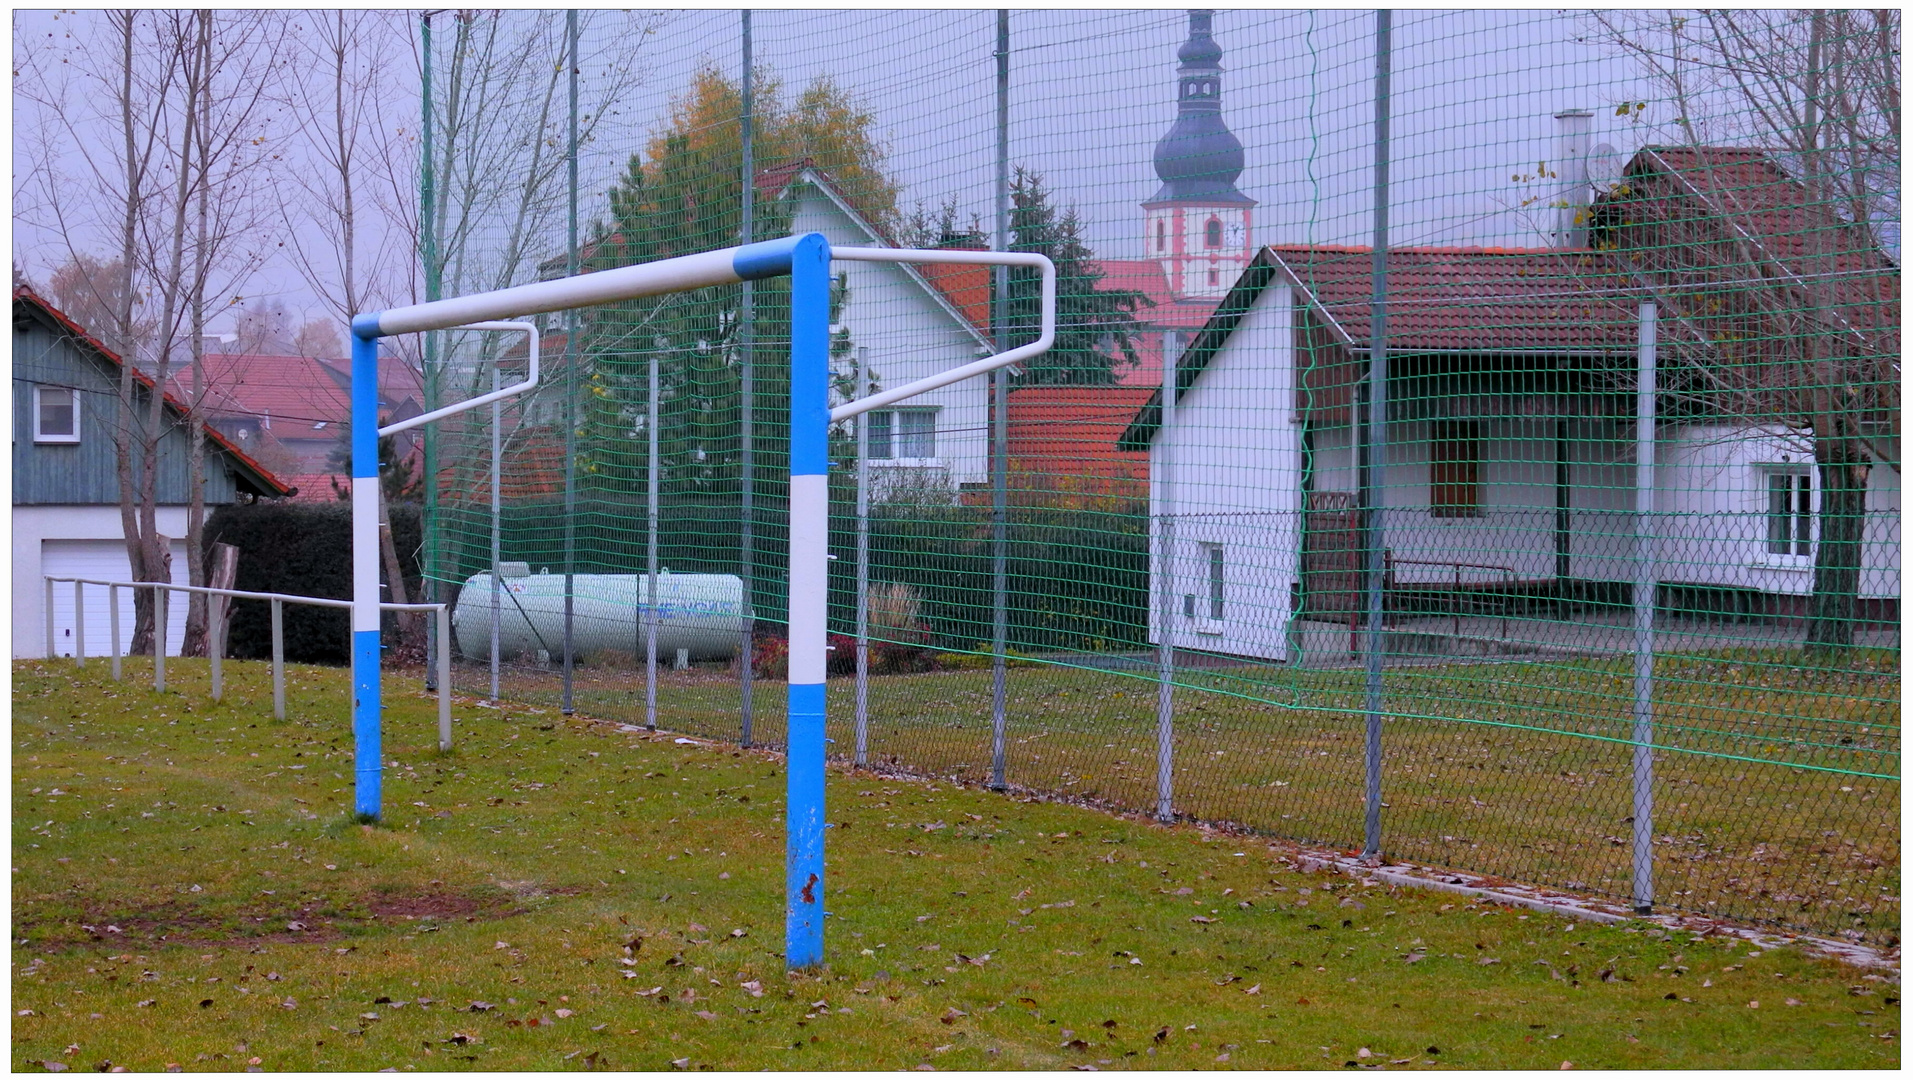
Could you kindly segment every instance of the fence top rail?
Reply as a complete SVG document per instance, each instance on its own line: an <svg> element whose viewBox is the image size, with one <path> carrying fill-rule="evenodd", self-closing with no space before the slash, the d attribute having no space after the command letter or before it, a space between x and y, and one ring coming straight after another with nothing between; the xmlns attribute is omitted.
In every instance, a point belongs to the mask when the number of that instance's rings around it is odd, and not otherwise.
<svg viewBox="0 0 1913 1080"><path fill-rule="evenodd" d="M214 588L153 581L114 581L75 577L47 576L43 578L48 583L64 582L133 588L161 588L173 591L219 595L248 599L273 600L317 606L349 609L354 606L352 600L305 596L301 595ZM401 603L380 602L379 609L390 611L435 611L449 607L443 603Z"/></svg>

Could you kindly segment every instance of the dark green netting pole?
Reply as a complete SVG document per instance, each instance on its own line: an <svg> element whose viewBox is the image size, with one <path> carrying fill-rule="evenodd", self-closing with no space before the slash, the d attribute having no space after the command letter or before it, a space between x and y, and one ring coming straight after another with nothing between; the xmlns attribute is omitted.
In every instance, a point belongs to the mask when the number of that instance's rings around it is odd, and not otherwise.
<svg viewBox="0 0 1913 1080"><path fill-rule="evenodd" d="M747 748L753 745L754 614L754 508L753 501L754 399L753 330L754 310L754 282L742 281L737 335L740 370L740 612L741 632L739 645L741 744ZM752 45L751 11L741 11L741 95L740 130L742 155L740 244L752 244L754 220L754 153Z"/></svg>
<svg viewBox="0 0 1913 1080"><path fill-rule="evenodd" d="M573 714L575 543L576 486L576 368L579 354L578 339L581 321L578 309L567 311L564 393L565 391L564 559L562 713ZM576 9L566 12L569 99L567 255L566 264L567 277L579 274L578 213L578 134L579 94L578 18Z"/></svg>
<svg viewBox="0 0 1913 1080"><path fill-rule="evenodd" d="M438 300L440 287L436 225L432 96L432 76L431 13L420 16L420 33L422 90L421 95L420 249L426 300ZM425 538L423 575L427 602L439 602L439 546L435 532L438 521L438 439L435 425L426 425L423 431L424 504L420 529ZM424 334L422 379L425 411L438 408L437 332ZM438 656L438 619L430 619L427 628L427 656ZM427 663L427 691L438 691L438 664Z"/></svg>
<svg viewBox="0 0 1913 1080"><path fill-rule="evenodd" d="M1391 11L1381 10L1376 13L1374 212L1372 251L1371 338L1367 426L1361 480L1365 530L1367 627L1365 657L1365 858L1380 857L1382 741L1385 546L1383 498L1387 418L1386 257L1388 242L1388 197Z"/></svg>

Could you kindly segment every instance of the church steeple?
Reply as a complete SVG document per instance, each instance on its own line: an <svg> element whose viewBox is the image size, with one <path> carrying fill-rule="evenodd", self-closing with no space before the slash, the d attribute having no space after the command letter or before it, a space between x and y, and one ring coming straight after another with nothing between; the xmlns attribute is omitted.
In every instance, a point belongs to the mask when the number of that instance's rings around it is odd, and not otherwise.
<svg viewBox="0 0 1913 1080"><path fill-rule="evenodd" d="M1188 37L1177 50L1177 119L1155 146L1153 162L1162 186L1145 204L1145 244L1151 256L1161 261L1172 292L1180 297L1220 296L1236 280L1250 253L1251 208L1257 203L1234 187L1244 168L1243 146L1228 128L1221 112L1222 49L1213 36L1211 10L1191 10L1188 14Z"/></svg>
<svg viewBox="0 0 1913 1080"><path fill-rule="evenodd" d="M1154 166L1164 185L1151 201L1197 197L1248 202L1233 186L1244 168L1243 148L1221 116L1222 50L1212 36L1212 11L1196 10L1189 12L1189 38L1178 48L1178 119L1155 147Z"/></svg>

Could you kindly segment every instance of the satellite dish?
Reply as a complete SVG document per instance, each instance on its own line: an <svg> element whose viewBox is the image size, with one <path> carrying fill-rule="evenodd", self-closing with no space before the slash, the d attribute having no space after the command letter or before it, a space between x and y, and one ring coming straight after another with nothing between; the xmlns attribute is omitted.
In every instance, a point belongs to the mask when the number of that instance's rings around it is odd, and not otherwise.
<svg viewBox="0 0 1913 1080"><path fill-rule="evenodd" d="M1605 189L1613 186L1620 178L1622 164L1620 154L1610 143L1600 143L1590 151L1587 159L1588 179L1595 187Z"/></svg>

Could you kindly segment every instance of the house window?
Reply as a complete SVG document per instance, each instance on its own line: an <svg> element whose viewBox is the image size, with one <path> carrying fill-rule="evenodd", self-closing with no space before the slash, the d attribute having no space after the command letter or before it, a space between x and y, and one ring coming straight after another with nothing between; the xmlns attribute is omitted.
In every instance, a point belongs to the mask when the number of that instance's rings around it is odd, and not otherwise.
<svg viewBox="0 0 1913 1080"><path fill-rule="evenodd" d="M80 442L78 398L78 391L72 388L41 386L35 387L34 438L36 443L74 444Z"/></svg>
<svg viewBox="0 0 1913 1080"><path fill-rule="evenodd" d="M1222 620L1224 612L1224 553L1221 545L1205 545L1208 562L1208 617L1212 620Z"/></svg>
<svg viewBox="0 0 1913 1080"><path fill-rule="evenodd" d="M1223 226L1218 218L1210 218L1205 225L1205 246L1212 249L1221 247L1223 238Z"/></svg>
<svg viewBox="0 0 1913 1080"><path fill-rule="evenodd" d="M1166 226L1165 222L1158 220L1156 224L1156 251L1161 252L1166 251Z"/></svg>
<svg viewBox="0 0 1913 1080"><path fill-rule="evenodd" d="M1812 482L1811 471L1806 469L1773 469L1767 471L1767 551L1769 555L1790 556L1811 556L1813 541Z"/></svg>
<svg viewBox="0 0 1913 1080"><path fill-rule="evenodd" d="M1439 518L1472 518L1481 516L1480 491L1480 454L1479 423L1467 420L1439 420L1434 422L1430 458L1430 504L1432 516Z"/></svg>
<svg viewBox="0 0 1913 1080"><path fill-rule="evenodd" d="M900 409L870 412L867 438L867 456L872 460L935 459L935 409Z"/></svg>
<svg viewBox="0 0 1913 1080"><path fill-rule="evenodd" d="M1208 270L1207 277L1208 285L1213 286L1219 285L1219 269L1213 267Z"/></svg>

